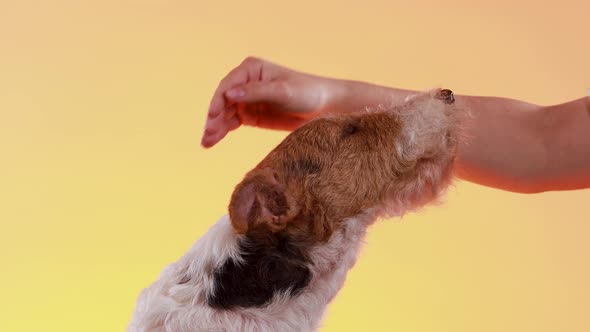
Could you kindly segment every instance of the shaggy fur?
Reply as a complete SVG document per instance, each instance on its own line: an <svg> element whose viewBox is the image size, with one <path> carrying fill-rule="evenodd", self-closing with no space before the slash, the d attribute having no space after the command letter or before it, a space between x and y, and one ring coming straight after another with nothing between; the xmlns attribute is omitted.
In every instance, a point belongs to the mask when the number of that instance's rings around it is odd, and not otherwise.
<svg viewBox="0 0 590 332"><path fill-rule="evenodd" d="M461 112L455 108L454 97L450 90L435 90L413 96L400 106L349 115L329 116L314 120L293 132L262 161L235 189L229 207L229 216L223 216L180 260L166 268L155 283L141 293L129 332L250 331L312 331L317 329L327 306L343 285L347 272L354 264L367 227L379 217L401 215L436 200L451 181L451 167L455 156Z"/></svg>

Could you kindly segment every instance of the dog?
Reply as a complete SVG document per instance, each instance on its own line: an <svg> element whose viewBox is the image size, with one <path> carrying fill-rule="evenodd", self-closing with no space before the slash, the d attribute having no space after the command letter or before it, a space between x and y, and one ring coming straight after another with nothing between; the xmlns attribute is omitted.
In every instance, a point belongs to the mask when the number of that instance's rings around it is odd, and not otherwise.
<svg viewBox="0 0 590 332"><path fill-rule="evenodd" d="M377 218L399 216L437 200L452 181L452 168L460 135L461 112L450 89L436 89L409 97L403 104L393 107L368 110L353 114L324 116L311 121L290 134L237 185L232 195L228 211L181 259L165 268L158 280L140 294L128 332L230 332L313 331L319 328L326 307L343 286L348 270L353 267L367 229Z"/></svg>

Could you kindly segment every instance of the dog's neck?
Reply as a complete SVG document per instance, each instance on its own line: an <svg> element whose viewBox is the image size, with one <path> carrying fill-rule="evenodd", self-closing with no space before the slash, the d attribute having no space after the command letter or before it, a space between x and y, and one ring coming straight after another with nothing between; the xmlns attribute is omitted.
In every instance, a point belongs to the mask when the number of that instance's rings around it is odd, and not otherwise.
<svg viewBox="0 0 590 332"><path fill-rule="evenodd" d="M348 271L354 264L368 226L374 219L367 214L340 221L342 227L337 228L328 241L311 248L309 252L311 279L306 287L298 294L278 293L266 304L260 307L234 308L226 310L213 308L207 304L206 295L216 286L212 273L214 267L223 265L228 259L240 260L239 241L240 236L235 234L228 216L224 216L202 237L193 246L183 257L163 271L158 281L142 294L131 324L129 331L174 331L178 332L201 331L219 331L220 326L229 331L315 331L319 326L327 306L343 286Z"/></svg>
<svg viewBox="0 0 590 332"><path fill-rule="evenodd" d="M311 261L312 279L306 288L299 294L293 297L276 297L262 310L255 308L240 309L241 313L247 316L254 317L259 316L261 323L271 316L274 324L281 324L268 330L305 331L312 331L318 328L328 304L332 301L344 284L347 273L355 264L359 250L364 239L367 227L375 218L369 215L360 215L341 221L341 226L332 235L328 241L311 249L309 254Z"/></svg>

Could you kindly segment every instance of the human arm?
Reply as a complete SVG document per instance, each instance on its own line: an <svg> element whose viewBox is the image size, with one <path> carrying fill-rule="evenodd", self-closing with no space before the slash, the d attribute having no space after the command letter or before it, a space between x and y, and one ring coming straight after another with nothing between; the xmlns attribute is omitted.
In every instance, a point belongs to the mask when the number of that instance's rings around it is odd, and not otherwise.
<svg viewBox="0 0 590 332"><path fill-rule="evenodd" d="M460 143L455 171L458 176L465 180L491 187L520 193L534 193L546 191L590 188L590 98L586 97L557 105L541 106L511 99L494 97L475 97L459 96L456 100L470 110L472 116L466 123L466 139Z"/></svg>
<svg viewBox="0 0 590 332"><path fill-rule="evenodd" d="M457 104L470 111L471 117L464 124L465 139L460 142L455 169L457 175L465 180L487 186L515 192L530 193L554 190L570 190L590 187L590 98L586 97L559 105L541 106L506 98L455 95ZM248 58L221 82L212 100L202 145L210 148L228 133L243 124L275 129L293 130L318 115L329 112L352 112L371 106L399 104L414 91L379 86L362 82L332 79L298 72L260 59Z"/></svg>

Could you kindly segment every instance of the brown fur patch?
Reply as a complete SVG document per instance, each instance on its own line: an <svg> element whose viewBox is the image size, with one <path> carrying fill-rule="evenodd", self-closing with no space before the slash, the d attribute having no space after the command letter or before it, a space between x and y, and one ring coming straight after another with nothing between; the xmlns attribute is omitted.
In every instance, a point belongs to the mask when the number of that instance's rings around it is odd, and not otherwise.
<svg viewBox="0 0 590 332"><path fill-rule="evenodd" d="M450 170L454 157L457 121L454 115L454 96L450 90L437 90L410 98L406 104L385 110L355 114L322 117L308 123L290 134L236 187L229 208L232 223L238 233L263 232L278 233L309 246L326 241L343 220L354 216L364 211L396 202L408 202L417 204L434 199L450 176Z"/></svg>

